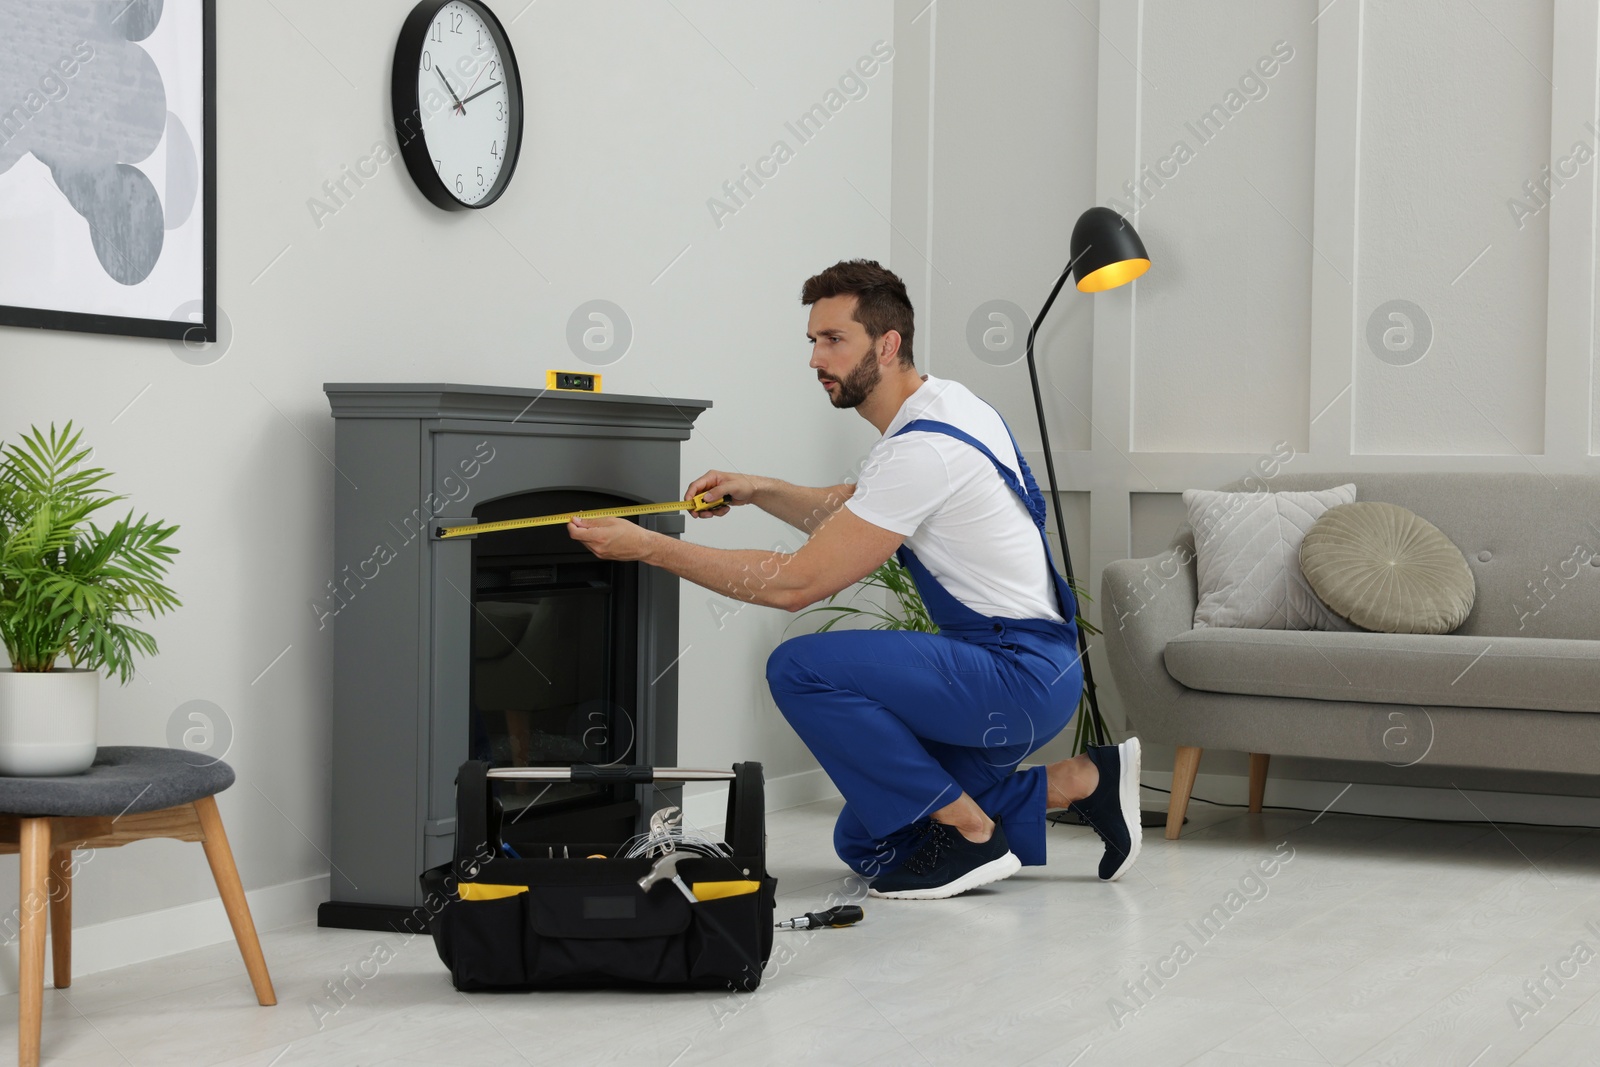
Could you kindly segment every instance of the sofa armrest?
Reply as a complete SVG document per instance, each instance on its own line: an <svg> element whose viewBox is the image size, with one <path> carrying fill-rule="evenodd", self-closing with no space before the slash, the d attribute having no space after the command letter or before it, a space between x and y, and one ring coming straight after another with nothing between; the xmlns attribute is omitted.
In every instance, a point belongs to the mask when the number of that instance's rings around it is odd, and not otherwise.
<svg viewBox="0 0 1600 1067"><path fill-rule="evenodd" d="M1167 672L1163 654L1169 639L1192 629L1198 594L1193 539L1185 526L1166 551L1154 557L1118 561L1106 566L1102 579L1101 602L1104 643L1131 725L1165 743L1182 743L1171 734L1177 700L1187 690Z"/></svg>

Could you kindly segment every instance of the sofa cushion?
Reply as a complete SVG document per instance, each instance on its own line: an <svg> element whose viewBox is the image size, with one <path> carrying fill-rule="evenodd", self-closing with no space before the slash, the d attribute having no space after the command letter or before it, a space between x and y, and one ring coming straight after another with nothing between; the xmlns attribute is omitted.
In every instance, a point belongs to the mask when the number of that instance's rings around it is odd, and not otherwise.
<svg viewBox="0 0 1600 1067"><path fill-rule="evenodd" d="M1355 501L1356 485L1350 483L1332 489L1307 492L1230 492L1188 489L1182 495L1195 540L1198 589L1198 601L1194 617L1194 627L1238 627L1298 630L1351 630L1353 626L1322 603L1306 581L1299 564L1299 548L1304 534L1330 507Z"/></svg>
<svg viewBox="0 0 1600 1067"><path fill-rule="evenodd" d="M1290 463L1269 478L1274 490L1317 490L1356 481L1359 500L1391 502L1427 517L1463 552L1475 576L1476 598L1472 612L1455 633L1465 635L1600 639L1600 477L1594 473L1548 474L1528 468L1495 472L1300 472ZM1262 484L1255 476L1222 487L1241 490Z"/></svg>
<svg viewBox="0 0 1600 1067"><path fill-rule="evenodd" d="M1301 570L1318 597L1335 612L1363 629L1388 633L1446 634L1457 628L1472 610L1475 589L1473 574L1460 550L1436 527L1406 508L1383 502L1358 502L1332 507L1315 522L1302 541L1299 554Z"/></svg>
<svg viewBox="0 0 1600 1067"><path fill-rule="evenodd" d="M1179 634L1167 643L1162 658L1170 675L1188 688L1219 693L1345 701L1462 707L1531 709L1572 712L1600 712L1600 642L1568 639L1256 630L1207 628Z"/></svg>

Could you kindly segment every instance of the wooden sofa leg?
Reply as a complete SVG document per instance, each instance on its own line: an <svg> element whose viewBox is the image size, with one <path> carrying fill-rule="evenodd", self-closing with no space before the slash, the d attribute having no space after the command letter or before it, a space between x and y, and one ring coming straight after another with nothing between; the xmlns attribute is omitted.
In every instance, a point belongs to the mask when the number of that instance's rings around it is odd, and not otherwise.
<svg viewBox="0 0 1600 1067"><path fill-rule="evenodd" d="M1180 833L1197 773L1203 749L1199 747L1179 746L1176 753L1165 838L1176 841Z"/></svg>
<svg viewBox="0 0 1600 1067"><path fill-rule="evenodd" d="M1249 753L1249 812L1258 813L1262 811L1270 754Z"/></svg>

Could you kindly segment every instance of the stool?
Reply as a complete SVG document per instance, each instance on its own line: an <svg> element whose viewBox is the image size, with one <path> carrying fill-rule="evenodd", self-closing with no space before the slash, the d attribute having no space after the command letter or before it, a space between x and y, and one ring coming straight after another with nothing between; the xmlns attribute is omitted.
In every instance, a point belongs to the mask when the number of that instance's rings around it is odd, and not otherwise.
<svg viewBox="0 0 1600 1067"><path fill-rule="evenodd" d="M71 888L74 849L116 848L136 840L164 837L201 842L260 1005L275 1005L275 993L213 795L233 785L235 774L227 764L188 751L143 747L100 747L94 765L82 775L44 778L0 778L0 845L0 853L20 853L19 1066L34 1067L39 1063L47 901L55 988L68 988L71 978Z"/></svg>

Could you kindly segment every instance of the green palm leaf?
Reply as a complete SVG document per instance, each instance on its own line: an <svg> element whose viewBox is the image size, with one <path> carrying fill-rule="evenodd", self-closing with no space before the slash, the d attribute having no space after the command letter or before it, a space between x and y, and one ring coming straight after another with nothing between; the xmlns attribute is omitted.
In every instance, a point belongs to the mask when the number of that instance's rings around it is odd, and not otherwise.
<svg viewBox="0 0 1600 1067"><path fill-rule="evenodd" d="M63 655L74 667L107 671L125 683L132 679L135 657L157 652L156 639L133 623L181 606L178 597L162 581L178 550L167 542L179 529L131 512L102 530L89 517L124 498L101 488L110 473L87 465L93 450L82 445L82 434L69 423L63 429L25 433L16 444L0 447L0 637L16 671L49 672Z"/></svg>

